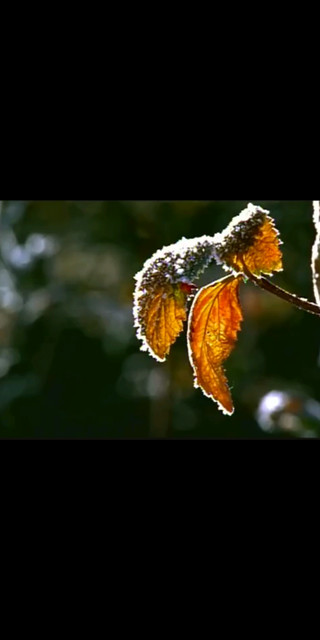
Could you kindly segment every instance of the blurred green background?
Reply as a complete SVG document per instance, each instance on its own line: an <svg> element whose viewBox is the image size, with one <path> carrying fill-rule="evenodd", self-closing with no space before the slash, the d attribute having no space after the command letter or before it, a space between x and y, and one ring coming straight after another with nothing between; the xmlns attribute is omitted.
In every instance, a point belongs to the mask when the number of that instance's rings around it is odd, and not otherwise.
<svg viewBox="0 0 320 640"><path fill-rule="evenodd" d="M185 332L178 338L166 362L161 364L142 351L133 327L132 302L135 274L156 250L185 236L189 238L222 231L249 201L153 202L3 201L1 205L0 236L0 438L211 438L299 438L319 436L320 412L319 365L320 319L295 308L250 284L242 285L240 294L244 318L236 347L225 366L235 405L233 417L224 416L214 403L193 387L191 367L188 360ZM297 295L314 300L310 264L311 250L315 235L311 201L262 201L253 202L271 211L282 240L284 271L273 276L273 282ZM221 267L212 264L196 284L206 284L225 275Z"/></svg>

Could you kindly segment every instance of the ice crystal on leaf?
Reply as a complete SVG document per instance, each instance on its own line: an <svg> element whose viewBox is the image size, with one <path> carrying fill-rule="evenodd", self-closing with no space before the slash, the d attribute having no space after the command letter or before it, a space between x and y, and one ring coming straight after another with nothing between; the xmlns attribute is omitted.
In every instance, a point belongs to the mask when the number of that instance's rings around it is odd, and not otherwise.
<svg viewBox="0 0 320 640"><path fill-rule="evenodd" d="M228 276L201 289L194 298L189 317L188 330L188 341L189 359L194 371L194 387L200 387L205 395L213 399L224 413L231 415L234 410L230 392L222 365L233 350L242 319L243 319L239 300L239 287L241 276L236 277Z"/></svg>
<svg viewBox="0 0 320 640"><path fill-rule="evenodd" d="M282 270L281 240L268 211L250 203L246 208L234 218L223 232L189 240L183 239L156 252L144 265L141 271L135 275L136 283L134 297L134 316L137 336L142 342L141 350L146 350L159 361L164 361L172 345L183 328L183 324L187 317L187 303L194 291L193 283L213 259L232 274L227 277L201 288L194 297L189 316L187 336L189 359L194 372L194 387L200 387L205 395L213 399L225 414L232 415L234 410L230 392L223 368L223 364L233 350L242 319L242 313L239 300L239 285L242 280L252 279L256 283L266 284L262 275Z"/></svg>
<svg viewBox="0 0 320 640"><path fill-rule="evenodd" d="M164 247L147 260L142 269L135 277L136 281L133 312L137 331L137 337L143 342L141 350L146 350L159 361L164 361L172 345L183 328L183 323L187 317L187 300L193 290L192 283L198 278L214 257L213 237L205 236L189 240L183 238L174 244Z"/></svg>
<svg viewBox="0 0 320 640"><path fill-rule="evenodd" d="M243 272L244 266L253 274L259 276L263 273L271 275L275 271L282 271L282 255L278 245L282 244L272 218L268 215L269 211L250 203L238 216L234 217L228 226L222 233L218 233L214 236L216 260L227 270L231 269L235 272Z"/></svg>

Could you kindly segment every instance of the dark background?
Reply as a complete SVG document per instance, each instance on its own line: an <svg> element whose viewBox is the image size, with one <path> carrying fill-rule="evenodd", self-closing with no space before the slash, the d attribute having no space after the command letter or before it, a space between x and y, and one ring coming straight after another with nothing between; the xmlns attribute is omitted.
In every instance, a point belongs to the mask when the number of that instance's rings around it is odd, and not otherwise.
<svg viewBox="0 0 320 640"><path fill-rule="evenodd" d="M194 438L295 438L319 435L319 419L303 416L303 407L308 401L320 402L319 375L320 319L295 308L249 283L240 288L244 319L236 347L225 366L235 406L233 417L224 416L214 403L193 387L191 367L188 360L185 332L177 339L165 364L158 363L141 349L133 327L132 308L133 276L156 250L184 236L188 238L222 231L249 201L151 202L147 201L101 202L53 201L3 201L1 207L0 268L0 438L133 438L141 437ZM273 282L302 297L314 300L310 264L311 250L315 235L311 201L258 201L253 203L269 209L281 234L284 271L273 276ZM262 429L256 418L257 408L264 395L273 390L286 392L299 400L294 419L275 424L275 429L269 432ZM198 284L206 284L225 275L221 267L213 265L206 270Z"/></svg>

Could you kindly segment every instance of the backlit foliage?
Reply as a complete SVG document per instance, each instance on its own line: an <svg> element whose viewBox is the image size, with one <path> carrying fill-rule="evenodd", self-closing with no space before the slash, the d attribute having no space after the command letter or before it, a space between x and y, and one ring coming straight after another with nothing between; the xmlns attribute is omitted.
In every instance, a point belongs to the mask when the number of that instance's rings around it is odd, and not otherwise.
<svg viewBox="0 0 320 640"><path fill-rule="evenodd" d="M188 338L189 358L194 370L194 387L200 387L206 396L210 397L218 403L219 408L230 415L234 412L230 391L221 365L227 359L234 347L242 318L242 314L239 299L239 287L241 275L237 278L230 276L202 288L195 297L189 314Z"/></svg>
<svg viewBox="0 0 320 640"><path fill-rule="evenodd" d="M204 270L213 258L232 274L199 290L194 299L190 310L187 336L189 359L194 371L194 386L201 388L205 395L213 399L224 413L231 415L234 410L230 392L222 365L233 350L242 319L239 297L239 286L244 276L267 274L282 270L282 259L279 235L267 210L249 204L246 209L236 216L222 233L189 240L184 239L157 252L144 264L143 269L135 276L136 282L134 297L134 314L137 336L142 342L141 350L146 350L159 361L164 361L172 345L183 328L183 323L187 318L188 299L194 294L193 282Z"/></svg>
<svg viewBox="0 0 320 640"><path fill-rule="evenodd" d="M164 361L172 345L183 328L183 322L187 317L187 296L193 291L192 282L198 278L214 257L214 248L213 237L203 236L192 240L183 239L158 251L149 259L145 263L142 270L135 275L136 281L133 312L137 329L137 337L142 340L141 350L148 350L151 355L160 361Z"/></svg>
<svg viewBox="0 0 320 640"><path fill-rule="evenodd" d="M281 243L278 232L275 227L272 218L268 215L268 211L256 206L249 204L247 208L234 218L225 230L221 233L214 236L215 242L215 252L218 263L224 263L226 269L231 268L237 272L243 272L244 265L253 275L271 274L275 271L282 271L282 256L279 246Z"/></svg>
<svg viewBox="0 0 320 640"><path fill-rule="evenodd" d="M161 286L154 286L152 295L145 297L143 309L143 323L141 326L143 330L146 344L151 354L159 361L164 361L172 345L183 328L183 322L187 317L187 310L186 306L187 294L181 290L179 284L174 284L167 283Z"/></svg>

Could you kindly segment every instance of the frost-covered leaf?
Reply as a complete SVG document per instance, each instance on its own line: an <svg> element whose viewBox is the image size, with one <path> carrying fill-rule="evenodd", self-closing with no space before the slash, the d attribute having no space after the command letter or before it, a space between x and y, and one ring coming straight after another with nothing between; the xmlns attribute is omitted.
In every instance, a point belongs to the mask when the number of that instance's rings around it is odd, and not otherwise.
<svg viewBox="0 0 320 640"><path fill-rule="evenodd" d="M188 342L189 358L194 371L195 381L195 387L200 387L206 396L212 398L225 413L231 415L234 410L230 392L222 365L230 354L234 347L242 318L238 292L241 277L228 276L201 289L194 299L189 317L188 336Z"/></svg>
<svg viewBox="0 0 320 640"><path fill-rule="evenodd" d="M192 282L202 273L214 257L213 237L203 236L192 240L183 239L158 251L149 259L145 263L142 270L135 277L136 281L133 312L137 329L137 336L143 343L141 349L146 350L159 361L163 361L169 352L170 348L183 328L183 321L186 320L188 296L193 292Z"/></svg>
<svg viewBox="0 0 320 640"><path fill-rule="evenodd" d="M142 350L148 350L151 355L160 361L164 361L172 345L183 328L183 323L186 319L186 308L187 294L180 289L179 285L166 284L165 286L160 286L156 287L151 295L144 297L144 303L140 308L139 332L137 336L143 340Z"/></svg>
<svg viewBox="0 0 320 640"><path fill-rule="evenodd" d="M282 243L279 237L279 233L275 227L273 219L268 215L269 211L263 209L250 203L248 207L232 220L228 226L222 233L218 233L214 236L216 257L218 263L222 263L236 272L243 272L244 266L254 275L261 275L262 273L271 275L275 271L282 271L282 255L279 246Z"/></svg>

